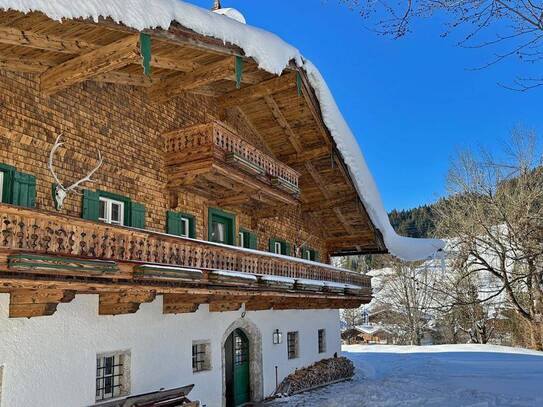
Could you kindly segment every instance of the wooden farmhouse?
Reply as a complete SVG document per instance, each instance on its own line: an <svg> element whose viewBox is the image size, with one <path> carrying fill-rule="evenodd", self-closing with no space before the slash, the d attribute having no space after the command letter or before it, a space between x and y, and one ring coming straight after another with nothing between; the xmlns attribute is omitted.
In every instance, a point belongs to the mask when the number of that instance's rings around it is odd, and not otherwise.
<svg viewBox="0 0 543 407"><path fill-rule="evenodd" d="M340 353L339 309L359 307L371 300L370 277L331 266L331 257L346 254L392 252L363 183L364 179L348 160L348 145L334 133L334 100L314 69L293 48L274 35L244 24L240 12L226 8L214 13L176 0L112 0L107 2L82 0L0 0L0 406L4 406L175 405L237 406L269 397L283 378L295 370Z"/></svg>

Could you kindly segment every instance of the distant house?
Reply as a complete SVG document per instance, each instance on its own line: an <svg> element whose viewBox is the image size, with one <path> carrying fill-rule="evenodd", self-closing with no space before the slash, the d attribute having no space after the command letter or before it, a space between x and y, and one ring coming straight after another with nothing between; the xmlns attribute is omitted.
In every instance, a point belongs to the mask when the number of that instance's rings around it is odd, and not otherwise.
<svg viewBox="0 0 543 407"><path fill-rule="evenodd" d="M342 341L346 344L391 344L395 343L392 333L388 328L381 325L369 324L364 324L344 330L341 335Z"/></svg>

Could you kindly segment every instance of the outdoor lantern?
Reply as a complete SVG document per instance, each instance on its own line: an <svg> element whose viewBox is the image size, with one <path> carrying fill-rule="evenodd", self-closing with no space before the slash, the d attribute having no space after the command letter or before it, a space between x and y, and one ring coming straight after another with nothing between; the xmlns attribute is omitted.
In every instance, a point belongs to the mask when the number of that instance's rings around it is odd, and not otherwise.
<svg viewBox="0 0 543 407"><path fill-rule="evenodd" d="M274 345L281 344L282 342L282 332L277 329L273 332L273 343Z"/></svg>

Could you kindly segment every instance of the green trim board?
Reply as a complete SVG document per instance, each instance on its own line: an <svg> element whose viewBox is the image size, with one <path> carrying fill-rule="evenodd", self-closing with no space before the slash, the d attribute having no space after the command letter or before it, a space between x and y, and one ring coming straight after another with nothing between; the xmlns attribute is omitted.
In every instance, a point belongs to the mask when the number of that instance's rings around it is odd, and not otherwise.
<svg viewBox="0 0 543 407"><path fill-rule="evenodd" d="M227 244L234 245L236 241L236 215L229 213L217 208L208 208L208 240L214 242ZM224 229L224 241L219 240L218 238L214 236L213 229L213 224L222 224Z"/></svg>
<svg viewBox="0 0 543 407"><path fill-rule="evenodd" d="M140 33L140 39L139 43L140 45L140 53L142 57L142 62L144 75L149 76L151 75L152 68L151 66L152 48L152 44L151 35L144 33Z"/></svg>
<svg viewBox="0 0 543 407"><path fill-rule="evenodd" d="M17 270L21 269L40 270L54 271L58 273L63 271L96 274L115 274L120 271L116 262L110 261L75 259L63 257L31 254L18 254L8 256L8 268Z"/></svg>

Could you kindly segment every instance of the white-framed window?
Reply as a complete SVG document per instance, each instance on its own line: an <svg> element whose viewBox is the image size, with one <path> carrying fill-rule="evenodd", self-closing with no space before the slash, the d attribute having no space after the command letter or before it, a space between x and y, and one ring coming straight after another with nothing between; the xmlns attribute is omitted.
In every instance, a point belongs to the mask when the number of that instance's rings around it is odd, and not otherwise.
<svg viewBox="0 0 543 407"><path fill-rule="evenodd" d="M128 395L130 382L130 356L129 352L113 352L115 353L98 354L96 361L96 401L100 401Z"/></svg>
<svg viewBox="0 0 543 407"><path fill-rule="evenodd" d="M99 198L100 203L99 220L109 224L120 225L124 225L124 202L119 201L103 197Z"/></svg>
<svg viewBox="0 0 543 407"><path fill-rule="evenodd" d="M274 242L274 253L277 254L281 254L282 252L282 243L280 242Z"/></svg>
<svg viewBox="0 0 543 407"><path fill-rule="evenodd" d="M324 329L319 329L318 332L318 353L322 353L326 352L326 330Z"/></svg>
<svg viewBox="0 0 543 407"><path fill-rule="evenodd" d="M3 192L4 176L4 172L2 171L0 171L0 202L2 202L3 198Z"/></svg>
<svg viewBox="0 0 543 407"><path fill-rule="evenodd" d="M211 345L209 341L193 341L192 346L192 363L193 373L211 370Z"/></svg>
<svg viewBox="0 0 543 407"><path fill-rule="evenodd" d="M238 237L239 235L239 247L245 247L245 234L243 232L239 232Z"/></svg>
<svg viewBox="0 0 543 407"><path fill-rule="evenodd" d="M188 218L181 217L181 236L184 237L189 237L190 233L190 222Z"/></svg>
<svg viewBox="0 0 543 407"><path fill-rule="evenodd" d="M288 359L293 359L298 358L299 354L299 335L297 331L293 331L295 332L288 332L287 335L287 345Z"/></svg>

